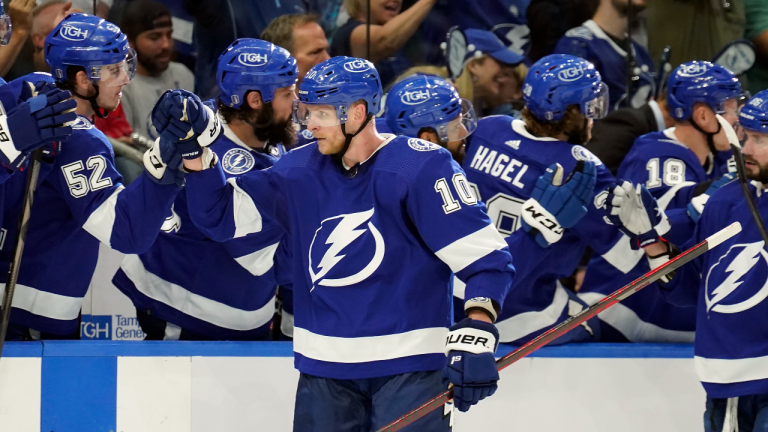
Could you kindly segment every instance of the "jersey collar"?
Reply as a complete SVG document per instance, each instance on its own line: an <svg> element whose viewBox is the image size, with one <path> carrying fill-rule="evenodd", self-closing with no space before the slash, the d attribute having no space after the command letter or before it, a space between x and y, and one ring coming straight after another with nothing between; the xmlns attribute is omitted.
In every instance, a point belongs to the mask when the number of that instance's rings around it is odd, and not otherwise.
<svg viewBox="0 0 768 432"><path fill-rule="evenodd" d="M582 25L591 31L594 35L596 37L605 41L619 54L623 57L626 57L627 55L626 51L613 41L595 22L590 19L583 23ZM633 55L634 53L634 48L632 45Z"/></svg>
<svg viewBox="0 0 768 432"><path fill-rule="evenodd" d="M397 136L393 134L381 133L380 135L386 139L380 144L380 145L366 160L362 161L359 165L361 166L371 159L375 154L396 137ZM342 159L342 165L345 170L349 171L352 167L347 166Z"/></svg>
<svg viewBox="0 0 768 432"><path fill-rule="evenodd" d="M528 139L538 141L560 141L555 138L549 137L536 137L531 134L527 129L524 121L516 119L512 121L511 126L512 130L518 134Z"/></svg>

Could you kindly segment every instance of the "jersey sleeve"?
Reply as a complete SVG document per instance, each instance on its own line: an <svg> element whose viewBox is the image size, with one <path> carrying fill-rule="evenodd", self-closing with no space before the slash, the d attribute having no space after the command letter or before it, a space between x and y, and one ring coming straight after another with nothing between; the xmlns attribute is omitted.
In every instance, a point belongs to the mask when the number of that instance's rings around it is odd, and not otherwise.
<svg viewBox="0 0 768 432"><path fill-rule="evenodd" d="M410 185L407 202L407 211L422 239L438 258L448 265L460 280L466 284L465 299L488 298L502 305L515 273L507 245L486 214L485 205L478 200L459 165L453 161L447 151L440 150L424 165Z"/></svg>
<svg viewBox="0 0 768 432"><path fill-rule="evenodd" d="M46 177L65 201L74 219L88 232L103 243L120 252L133 254L145 252L153 243L180 188L174 185L160 185L153 182L144 174L127 188L121 184L122 178L115 168L110 146L97 135L89 133L78 133L65 142L62 151L56 158L56 169Z"/></svg>
<svg viewBox="0 0 768 432"><path fill-rule="evenodd" d="M263 276L273 268L275 263L276 253L281 243L282 237L275 228L268 232L256 233L240 238L235 238L222 243L225 249L238 264L255 276Z"/></svg>
<svg viewBox="0 0 768 432"><path fill-rule="evenodd" d="M244 237L248 234L262 232L265 215L274 215L276 211L277 199L280 189L279 184L273 182L274 170L270 169L249 172L236 178L226 179L220 163L217 163L215 167L198 172L186 174L186 187L190 217L198 228L213 240L221 242L231 239Z"/></svg>

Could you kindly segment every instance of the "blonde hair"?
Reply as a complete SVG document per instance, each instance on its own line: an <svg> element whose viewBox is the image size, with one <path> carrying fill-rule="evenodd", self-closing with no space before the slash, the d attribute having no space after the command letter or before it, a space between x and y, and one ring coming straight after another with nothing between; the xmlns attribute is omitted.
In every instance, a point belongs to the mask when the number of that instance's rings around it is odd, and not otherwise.
<svg viewBox="0 0 768 432"><path fill-rule="evenodd" d="M363 16L364 13L367 12L364 6L364 2L361 0L344 0L344 6L351 19L357 19Z"/></svg>

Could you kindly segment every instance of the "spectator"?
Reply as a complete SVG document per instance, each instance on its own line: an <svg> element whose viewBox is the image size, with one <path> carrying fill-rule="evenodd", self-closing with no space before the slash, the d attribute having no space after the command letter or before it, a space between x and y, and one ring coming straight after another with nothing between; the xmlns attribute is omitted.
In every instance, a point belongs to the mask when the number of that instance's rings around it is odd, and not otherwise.
<svg viewBox="0 0 768 432"><path fill-rule="evenodd" d="M756 51L756 64L748 73L749 90L754 94L766 89L768 89L768 7L764 0L744 0L746 15L746 29L744 37L749 40L754 44Z"/></svg>
<svg viewBox="0 0 768 432"><path fill-rule="evenodd" d="M20 53L27 42L31 29L32 23L32 10L35 6L35 0L12 0L8 6L8 12L12 27L12 37L7 45L0 47L0 75L10 80L16 77L8 74ZM18 77L34 71L30 70L26 70L22 73L18 71Z"/></svg>
<svg viewBox="0 0 768 432"><path fill-rule="evenodd" d="M150 119L151 111L159 97L168 89L183 89L191 91L194 87L194 74L182 64L171 61L174 43L172 37L173 29L170 11L162 4L153 0L135 0L126 8L121 26L137 56L137 75L123 91L123 105L127 120L133 131L152 139L157 138Z"/></svg>
<svg viewBox="0 0 768 432"><path fill-rule="evenodd" d="M508 50L505 46L494 34L489 31L474 29L468 29L464 32L468 43L463 72L454 82L462 98L470 100L479 116L482 117L489 114L493 109L502 104L511 104L515 99L522 96L521 86L524 78L527 74L527 68L524 64L525 57Z"/></svg>
<svg viewBox="0 0 768 432"><path fill-rule="evenodd" d="M345 6L350 16L349 21L337 29L331 44L331 56L349 56L368 59L373 62L380 75L384 87L411 65L402 48L415 32L438 0L419 0L412 6L401 13L402 0L370 0L370 57L368 57L366 20L367 16L366 0L345 0Z"/></svg>
<svg viewBox="0 0 768 432"><path fill-rule="evenodd" d="M217 96L216 67L218 56L233 42L239 38L259 38L261 33L273 19L284 14L305 13L309 11L306 0L182 0L185 9L195 20L194 44L197 55L195 66L195 93L203 100Z"/></svg>
<svg viewBox="0 0 768 432"><path fill-rule="evenodd" d="M632 7L635 15L645 8L644 0L628 0L601 0L600 5L592 19L577 27L568 31L555 47L554 53L575 55L590 61L601 74L603 81L608 85L610 101L609 109L614 110L624 106L641 107L655 94L654 66L648 51L636 42L632 40L632 55L637 66L633 72L638 79L627 95L627 54L626 49L628 42L626 38L629 8Z"/></svg>
<svg viewBox="0 0 768 432"><path fill-rule="evenodd" d="M292 57L296 59L298 66L299 84L307 72L307 71L317 64L330 58L328 52L329 45L322 28L318 22L318 17L313 14L286 14L274 19L261 34L261 39L281 47L289 51Z"/></svg>
<svg viewBox="0 0 768 432"><path fill-rule="evenodd" d="M34 48L33 57L34 70L38 72L48 72L51 70L45 60L43 48L45 43L45 38L64 17L66 15L73 12L82 12L82 10L71 8L72 3L61 0L51 0L35 7L32 11L32 18L31 36L32 44Z"/></svg>
<svg viewBox="0 0 768 432"><path fill-rule="evenodd" d="M530 0L483 0L481 8L476 0L439 0L424 22L421 29L424 39L424 56L429 64L442 64L441 52L439 48L450 28L457 25L463 29L474 28L492 31L509 49L521 55L526 55L530 47L530 31L527 24L526 13ZM580 24L591 16L591 13L581 21L576 22L574 26ZM556 20L561 22L561 16ZM561 35L568 29L566 27Z"/></svg>
<svg viewBox="0 0 768 432"><path fill-rule="evenodd" d="M743 36L745 29L745 0L692 1L688 0L665 0L649 2L648 19L649 50L653 58L659 58L665 46L670 45L672 49L670 64L673 69L680 64L695 60L711 60L728 43ZM765 2L757 0L761 7L765 7Z"/></svg>
<svg viewBox="0 0 768 432"><path fill-rule="evenodd" d="M533 63L541 58L552 53L556 44L569 29L577 27L592 17L600 4L600 0L531 0L526 12L527 20L530 31L531 46L528 56Z"/></svg>

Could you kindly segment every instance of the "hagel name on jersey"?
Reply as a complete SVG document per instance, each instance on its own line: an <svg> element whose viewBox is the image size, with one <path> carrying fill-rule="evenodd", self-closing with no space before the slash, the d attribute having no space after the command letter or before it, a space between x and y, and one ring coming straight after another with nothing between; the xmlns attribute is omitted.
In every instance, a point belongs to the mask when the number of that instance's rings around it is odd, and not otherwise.
<svg viewBox="0 0 768 432"><path fill-rule="evenodd" d="M519 188L523 189L526 186L520 181L529 167L525 164L504 154L480 145L469 167L501 179ZM514 174L514 178L510 176Z"/></svg>

